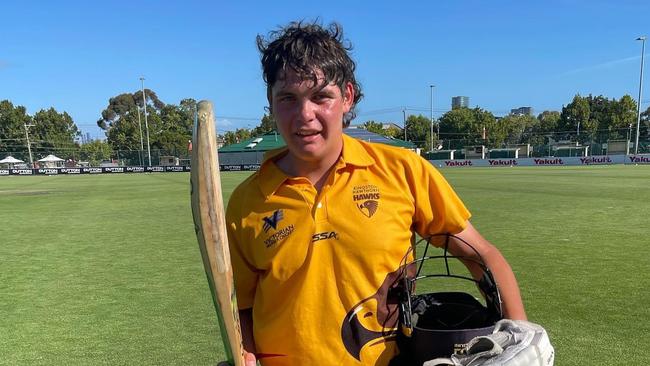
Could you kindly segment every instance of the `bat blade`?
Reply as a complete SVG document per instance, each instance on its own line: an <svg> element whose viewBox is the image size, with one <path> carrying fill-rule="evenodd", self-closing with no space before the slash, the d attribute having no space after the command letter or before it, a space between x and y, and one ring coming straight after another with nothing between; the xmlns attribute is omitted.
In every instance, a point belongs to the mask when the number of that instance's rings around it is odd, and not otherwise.
<svg viewBox="0 0 650 366"><path fill-rule="evenodd" d="M232 269L229 250L218 160L214 113L212 103L208 101L200 101L197 108L197 117L193 132L191 164L191 203L195 229L204 266L216 311L227 360L232 366L244 366L243 346L234 286Z"/></svg>

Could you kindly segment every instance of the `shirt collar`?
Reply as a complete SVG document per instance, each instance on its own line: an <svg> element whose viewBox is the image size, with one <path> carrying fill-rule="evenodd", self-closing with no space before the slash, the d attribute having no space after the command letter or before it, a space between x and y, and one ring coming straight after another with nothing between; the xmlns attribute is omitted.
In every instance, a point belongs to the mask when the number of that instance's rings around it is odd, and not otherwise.
<svg viewBox="0 0 650 366"><path fill-rule="evenodd" d="M264 161L260 167L259 176L259 184L264 196L268 196L274 193L285 180L291 178L281 170L275 163L278 157L287 152L288 148L284 147L268 151L264 156ZM341 158L336 162L336 168L340 169L350 165L357 167L366 167L374 164L375 160L368 153L360 141L343 133L342 137L343 141L343 149Z"/></svg>

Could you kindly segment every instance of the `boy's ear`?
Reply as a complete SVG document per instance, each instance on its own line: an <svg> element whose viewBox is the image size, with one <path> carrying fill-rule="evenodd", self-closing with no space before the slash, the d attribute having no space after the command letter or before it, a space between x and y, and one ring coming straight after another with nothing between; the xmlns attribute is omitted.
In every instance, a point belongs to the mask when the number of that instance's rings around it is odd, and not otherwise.
<svg viewBox="0 0 650 366"><path fill-rule="evenodd" d="M347 108L350 109L352 106L354 100L355 94L353 85L351 82L347 82L345 85L343 92L343 96L344 102Z"/></svg>
<svg viewBox="0 0 650 366"><path fill-rule="evenodd" d="M267 87L267 95L268 107L269 115L273 114L272 113L272 92L271 87Z"/></svg>

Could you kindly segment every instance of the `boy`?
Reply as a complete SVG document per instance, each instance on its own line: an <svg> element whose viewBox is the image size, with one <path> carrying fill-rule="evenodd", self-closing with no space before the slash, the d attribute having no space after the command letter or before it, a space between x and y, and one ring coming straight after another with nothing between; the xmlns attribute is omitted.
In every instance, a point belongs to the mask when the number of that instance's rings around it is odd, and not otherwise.
<svg viewBox="0 0 650 366"><path fill-rule="evenodd" d="M500 287L505 318L526 319L517 283L512 270L498 250L480 235L468 221L470 214L448 184L432 165L412 152L384 145L365 143L344 135L343 130L354 116L354 108L363 95L354 74L356 65L349 55L350 47L345 47L341 28L337 23L325 28L318 24L294 22L265 39L259 35L257 40L271 113L287 146L269 153L258 171L241 184L232 194L226 214L237 295L247 361L254 365L256 355L263 365L387 365L398 353L394 338L397 327L397 306L386 301L390 282L404 269L404 262L413 260L413 253L409 250L415 232L424 238L439 233L451 233L472 244L488 265ZM452 242L448 250L455 255L477 256L465 247ZM466 264L472 274L479 274L472 264Z"/></svg>

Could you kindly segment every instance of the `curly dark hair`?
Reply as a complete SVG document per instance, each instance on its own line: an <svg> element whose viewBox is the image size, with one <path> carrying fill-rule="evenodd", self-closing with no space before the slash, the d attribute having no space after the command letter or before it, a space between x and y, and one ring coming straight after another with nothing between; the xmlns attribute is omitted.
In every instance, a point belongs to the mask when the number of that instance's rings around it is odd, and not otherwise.
<svg viewBox="0 0 650 366"><path fill-rule="evenodd" d="M343 39L343 29L338 23L331 23L326 28L317 22L308 23L300 22L290 22L287 26L269 33L267 39L259 34L256 39L257 46L261 54L261 61L264 80L267 86L267 95L270 103L271 89L277 80L283 77L283 71L292 70L305 80L311 79L318 85L317 70L322 71L324 78L323 84L333 83L339 87L341 91L345 91L345 86L349 81L354 87L354 98L352 107L343 119L343 126L347 127L356 115L355 108L357 104L363 97L361 86L356 80L354 73L357 66L348 53L353 49L351 43Z"/></svg>

